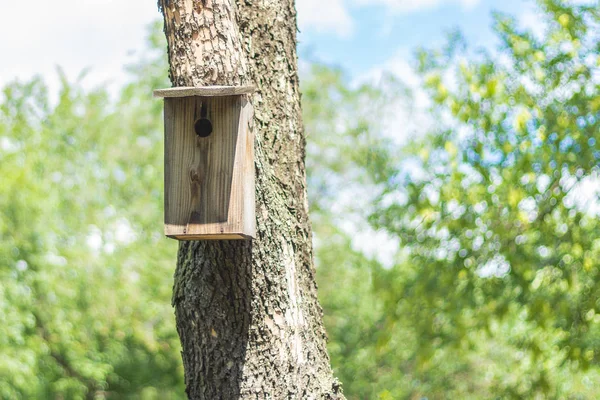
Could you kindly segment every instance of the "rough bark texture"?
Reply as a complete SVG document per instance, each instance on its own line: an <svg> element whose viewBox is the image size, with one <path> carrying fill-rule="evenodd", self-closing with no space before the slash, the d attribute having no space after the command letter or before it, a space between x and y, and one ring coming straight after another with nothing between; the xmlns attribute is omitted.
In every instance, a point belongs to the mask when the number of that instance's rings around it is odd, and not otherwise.
<svg viewBox="0 0 600 400"><path fill-rule="evenodd" d="M296 52L296 17L293 0L226 0L158 0L163 13L169 49L170 77L174 86L255 84L259 90L251 98L254 108L257 221L257 238L253 241L213 241L181 243L175 277L173 303L176 310L177 326L182 343L187 393L191 399L236 399L240 398L299 399L343 398L338 383L333 377L326 348L326 335L322 322L322 310L318 302L312 254L311 231L308 215L304 159L305 141L302 126Z"/></svg>

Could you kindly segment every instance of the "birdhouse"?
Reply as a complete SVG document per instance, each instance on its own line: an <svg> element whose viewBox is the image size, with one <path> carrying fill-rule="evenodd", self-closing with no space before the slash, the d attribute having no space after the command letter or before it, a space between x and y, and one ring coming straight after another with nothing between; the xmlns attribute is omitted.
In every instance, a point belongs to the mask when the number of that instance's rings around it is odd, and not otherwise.
<svg viewBox="0 0 600 400"><path fill-rule="evenodd" d="M251 127L253 111L247 95L255 91L253 86L209 86L205 87L182 87L154 90L154 96L164 98L164 127L165 131L164 166L164 216L166 236L180 240L213 240L250 239L255 236L255 200L254 137Z"/></svg>

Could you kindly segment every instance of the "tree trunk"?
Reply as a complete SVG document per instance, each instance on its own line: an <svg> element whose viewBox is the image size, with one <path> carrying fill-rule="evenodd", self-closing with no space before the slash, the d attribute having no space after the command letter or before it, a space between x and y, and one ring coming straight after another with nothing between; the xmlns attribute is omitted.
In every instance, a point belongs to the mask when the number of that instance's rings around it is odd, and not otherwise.
<svg viewBox="0 0 600 400"><path fill-rule="evenodd" d="M190 399L236 399L240 398L299 399L343 398L338 382L333 376L326 348L326 335L322 321L322 310L318 302L312 254L312 236L308 213L304 159L305 140L302 126L296 52L296 17L293 0L225 0L158 0L164 16L170 66L170 76L173 86L227 85L254 84L259 89L250 99L254 107L257 236L254 241L214 241L182 242L179 250L173 297L178 329L181 340L187 393Z"/></svg>

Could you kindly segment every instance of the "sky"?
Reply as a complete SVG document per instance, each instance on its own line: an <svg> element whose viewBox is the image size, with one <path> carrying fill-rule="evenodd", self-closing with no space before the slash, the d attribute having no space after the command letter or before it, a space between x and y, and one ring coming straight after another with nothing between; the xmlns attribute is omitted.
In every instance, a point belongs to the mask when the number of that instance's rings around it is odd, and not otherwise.
<svg viewBox="0 0 600 400"><path fill-rule="evenodd" d="M372 71L386 69L401 75L415 47L434 45L442 41L447 31L454 28L460 28L472 43L493 47L493 36L490 29L492 9L515 14L524 21L536 21L530 0L297 0L299 27L299 52L301 60L325 62L341 67L353 78L369 75ZM53 88L58 86L57 66L61 67L70 79L75 79L84 69L90 69L84 83L90 86L100 85L118 88L127 78L122 66L135 60L135 54L144 49L147 26L160 17L155 0L55 0L51 1L32 0L5 2L0 18L0 54L0 87L15 79L26 80L37 74L43 76Z"/></svg>
<svg viewBox="0 0 600 400"><path fill-rule="evenodd" d="M299 28L298 47L301 62L318 61L341 67L354 82L376 79L384 71L391 72L407 83L414 75L411 70L411 55L418 46L435 46L442 43L449 30L460 29L471 44L491 48L496 44L491 28L493 11L507 12L517 17L521 23L535 29L540 27L532 0L297 0ZM144 50L149 24L161 18L155 0L31 0L3 2L0 20L0 87L16 79L23 81L40 74L49 84L51 93L58 91L59 79L56 70L59 65L70 80L75 80L85 69L89 70L82 84L87 87L102 86L117 94L119 87L129 79L122 66L136 61ZM379 258L384 264L391 265L398 244L391 242L379 233L357 228L365 223L348 220L347 231L362 232L354 243L362 243L362 250ZM415 115L406 115L406 107L399 106L393 117L403 123L394 125L396 137L407 135L397 132L398 126L408 127L405 121L420 121ZM350 192L348 199L357 198Z"/></svg>
<svg viewBox="0 0 600 400"><path fill-rule="evenodd" d="M301 32L299 49L302 56L338 65L354 76L361 75L374 68L389 65L400 58L407 60L418 46L434 46L442 42L449 31L459 28L473 45L494 46L494 37L490 28L493 22L491 14L495 11L507 12L527 21L534 12L533 3L527 0L341 0L331 0L327 3L317 0L300 0L297 4Z"/></svg>

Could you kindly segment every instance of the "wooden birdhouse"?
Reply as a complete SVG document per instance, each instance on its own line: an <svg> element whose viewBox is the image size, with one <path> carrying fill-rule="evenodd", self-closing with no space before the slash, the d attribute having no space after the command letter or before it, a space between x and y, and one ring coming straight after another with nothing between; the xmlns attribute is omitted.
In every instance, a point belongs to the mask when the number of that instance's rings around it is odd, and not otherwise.
<svg viewBox="0 0 600 400"><path fill-rule="evenodd" d="M207 240L252 239L255 235L255 200L254 137L251 127L253 111L247 95L254 92L254 87L209 86L205 87L183 87L154 90L154 96L164 98L164 125L165 129L164 168L165 212L164 216L166 236L180 240Z"/></svg>

